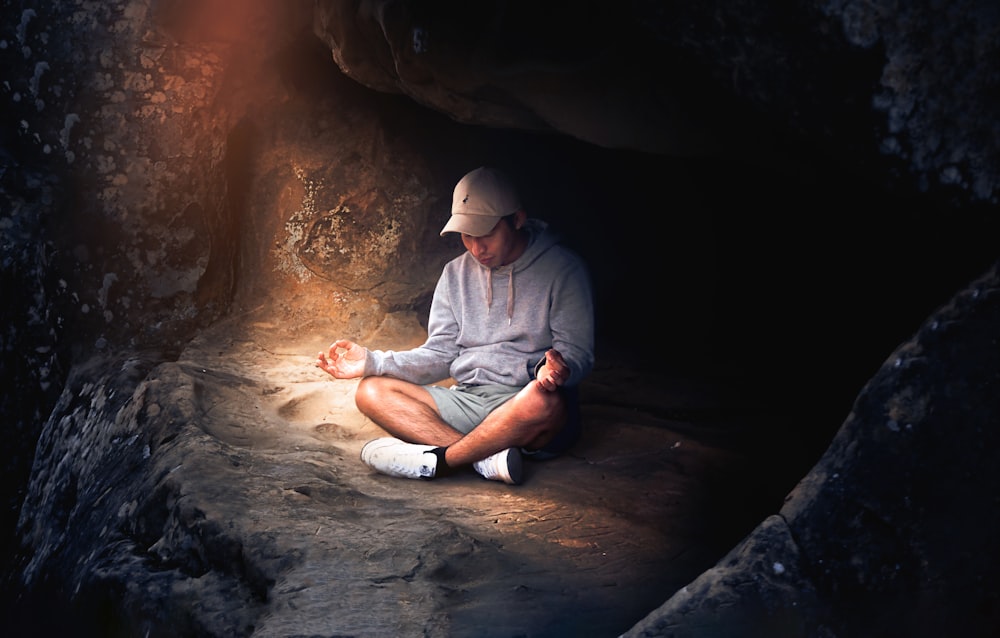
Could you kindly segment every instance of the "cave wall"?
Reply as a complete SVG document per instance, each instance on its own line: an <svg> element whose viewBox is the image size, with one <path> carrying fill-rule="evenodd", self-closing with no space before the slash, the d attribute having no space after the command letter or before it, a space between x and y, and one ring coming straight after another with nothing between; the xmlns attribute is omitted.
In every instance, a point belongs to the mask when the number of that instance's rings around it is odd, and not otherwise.
<svg viewBox="0 0 1000 638"><path fill-rule="evenodd" d="M936 12L851 3L808 3L780 16L740 3L694 6L681 16L652 3L637 15L606 9L593 14L558 4L542 16L499 3L454 6L439 15L402 3L259 2L247 4L177 2L9 3L3 7L3 98L11 116L3 129L3 368L4 402L11 482L8 517L20 507L38 434L59 397L69 369L92 353L142 350L153 360L169 360L196 332L224 316L268 306L278 318L322 315L362 338L395 313L406 313L415 332L439 265L458 248L437 236L453 183L470 167L487 162L502 164L523 184L529 207L565 230L595 268L602 349L613 346L642 365L667 365L707 374L753 378L747 389L789 415L820 403L827 410L809 431L788 434L811 438L818 454L848 412L859 387L926 316L995 260L996 119L991 110L993 24L986 3L960 2Z"/></svg>

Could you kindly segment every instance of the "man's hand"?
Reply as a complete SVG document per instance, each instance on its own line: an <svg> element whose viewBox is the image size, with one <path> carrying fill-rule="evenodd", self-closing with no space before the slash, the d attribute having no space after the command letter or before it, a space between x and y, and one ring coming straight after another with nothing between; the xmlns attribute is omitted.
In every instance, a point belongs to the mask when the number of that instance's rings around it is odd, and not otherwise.
<svg viewBox="0 0 1000 638"><path fill-rule="evenodd" d="M536 379L540 388L547 391L554 391L566 381L569 377L570 372L567 365L559 352L553 349L546 351L546 363L540 368Z"/></svg>
<svg viewBox="0 0 1000 638"><path fill-rule="evenodd" d="M319 352L317 366L332 376L339 379L347 379L359 377L363 375L367 352L366 348L348 340L340 339L331 345L327 353Z"/></svg>

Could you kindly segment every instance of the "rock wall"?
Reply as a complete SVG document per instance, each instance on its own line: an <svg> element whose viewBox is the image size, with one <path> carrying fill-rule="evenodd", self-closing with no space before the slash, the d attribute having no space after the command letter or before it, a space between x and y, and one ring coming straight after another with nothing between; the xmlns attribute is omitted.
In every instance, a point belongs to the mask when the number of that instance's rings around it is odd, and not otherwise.
<svg viewBox="0 0 1000 638"><path fill-rule="evenodd" d="M556 3L529 11L514 3L454 4L443 12L415 3L121 1L96 5L79 1L5 3L0 34L5 120L2 143L3 384L9 483L6 529L25 542L6 581L13 598L24 590L85 606L97 594L98 607L129 627L181 613L185 631L226 634L263 611L271 576L288 567L278 559L238 573L227 566L235 538L204 527L221 544L191 544L203 515L176 502L184 491L168 475L203 436L233 445L225 425L187 428L186 400L211 413L211 397L242 378L227 366L212 384L196 382L206 352L247 354L239 344L266 340L254 356L295 357L319 335L344 335L390 345L415 341L440 264L460 248L437 236L454 180L478 162L501 161L522 178L530 202L564 227L595 265L603 344L653 343L635 359L678 362L748 379L760 397L780 370L783 409L797 414L832 397L821 393L877 369L884 352L910 337L920 320L995 262L997 160L995 14L988 3L966 1L935 7L843 2L808 3L778 14L742 2L672 9L648 2L621 8ZM989 325L996 274L992 271L924 325L871 381L822 464L796 490L789 504L725 560L633 630L653 635L705 622L703 613L746 581L760 582L734 606L793 635L814 629L846 635L875 635L906 600L923 600L927 610L915 632L958 621L970 631L997 626L974 555L992 556L987 526L963 525L965 554L941 549L946 523L965 513L934 514L958 490L973 503L995 500L996 482L985 459L960 454L979 448L996 393ZM169 573L216 578L219 610L188 616L195 597L172 597ZM933 487L908 463L942 449L954 455ZM824 445L842 416L830 406L807 435ZM872 493L871 484L896 485L884 472L897 463L910 489ZM250 613L226 606L227 587L253 603ZM265 374L248 391L270 396L277 384ZM962 437L941 441L948 417L958 421ZM649 296L671 301L669 313L644 308ZM241 325L234 333L209 332L223 320ZM952 597L948 588L972 583L969 597ZM266 553L267 538L240 541ZM128 589L137 572L149 590ZM791 595L783 577L804 585ZM890 566L873 548L898 557ZM759 544L776 560L759 561ZM162 383L191 390L175 396ZM119 490L130 481L149 490Z"/></svg>
<svg viewBox="0 0 1000 638"><path fill-rule="evenodd" d="M1000 625L1000 616L990 574L999 557L993 537L1000 521L995 508L988 506L1000 493L1000 474L990 454L997 441L997 413L1000 408L1000 354L995 327L1000 319L1000 272L995 266L926 320L914 338L900 345L860 393L854 406L826 453L789 494L783 507L716 564L630 630L625 636L713 637L722 635L745 636L992 636Z"/></svg>

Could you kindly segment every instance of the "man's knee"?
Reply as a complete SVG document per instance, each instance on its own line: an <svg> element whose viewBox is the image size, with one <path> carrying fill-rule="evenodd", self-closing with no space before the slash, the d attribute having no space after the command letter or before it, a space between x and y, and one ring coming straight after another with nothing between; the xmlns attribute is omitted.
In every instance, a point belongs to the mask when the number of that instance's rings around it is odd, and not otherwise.
<svg viewBox="0 0 1000 638"><path fill-rule="evenodd" d="M565 398L561 392L549 392L534 387L533 391L522 392L522 396L518 397L522 400L519 406L522 415L528 420L543 426L554 424L560 424L565 418L567 411ZM525 390L532 390L530 387Z"/></svg>
<svg viewBox="0 0 1000 638"><path fill-rule="evenodd" d="M385 410L388 406L413 405L433 405L433 400L428 392L421 386L389 377L371 376L361 379L355 391L355 404L362 413L369 417Z"/></svg>
<svg viewBox="0 0 1000 638"><path fill-rule="evenodd" d="M371 406L378 405L382 391L380 377L364 377L360 381L356 389L355 396L355 403L358 409L364 414L368 415Z"/></svg>

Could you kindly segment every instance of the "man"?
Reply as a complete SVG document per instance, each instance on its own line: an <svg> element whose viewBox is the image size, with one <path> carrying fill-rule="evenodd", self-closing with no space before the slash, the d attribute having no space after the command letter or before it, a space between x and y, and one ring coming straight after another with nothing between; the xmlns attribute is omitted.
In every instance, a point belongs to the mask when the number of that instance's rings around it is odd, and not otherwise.
<svg viewBox="0 0 1000 638"><path fill-rule="evenodd" d="M528 218L515 189L500 171L483 166L465 175L454 188L451 216L440 234L460 233L466 252L446 264L437 284L430 309L427 341L408 351L372 351L343 338L319 354L317 366L338 379L362 377L354 397L360 411L393 436L368 441L361 451L361 459L374 470L392 476L427 479L444 476L468 464L485 478L518 485L522 479L522 452L533 459L551 458L569 449L581 433L576 388L594 362L593 301L589 277L582 259L562 245L543 221ZM457 384L449 388L432 384L451 377Z"/></svg>

